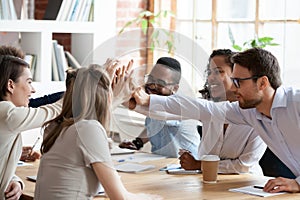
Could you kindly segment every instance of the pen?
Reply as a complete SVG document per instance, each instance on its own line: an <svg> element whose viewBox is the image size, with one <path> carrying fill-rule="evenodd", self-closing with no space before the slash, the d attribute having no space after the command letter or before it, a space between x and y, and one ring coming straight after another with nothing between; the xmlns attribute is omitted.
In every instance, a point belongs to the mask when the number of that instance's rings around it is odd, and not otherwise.
<svg viewBox="0 0 300 200"><path fill-rule="evenodd" d="M39 136L34 143L31 148L30 157L32 155L34 147L35 147L38 142L40 138Z"/></svg>
<svg viewBox="0 0 300 200"><path fill-rule="evenodd" d="M263 189L265 187L262 186L258 186L256 185L252 187L259 189Z"/></svg>

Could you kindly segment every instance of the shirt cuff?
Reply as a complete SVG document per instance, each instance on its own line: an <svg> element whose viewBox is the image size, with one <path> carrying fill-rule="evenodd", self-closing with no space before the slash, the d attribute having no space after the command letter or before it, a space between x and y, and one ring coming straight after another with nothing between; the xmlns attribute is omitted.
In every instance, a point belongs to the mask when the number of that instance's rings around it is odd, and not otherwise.
<svg viewBox="0 0 300 200"><path fill-rule="evenodd" d="M15 174L11 180L12 181L19 182L21 185L21 189L24 190L25 186L24 182L17 176Z"/></svg>

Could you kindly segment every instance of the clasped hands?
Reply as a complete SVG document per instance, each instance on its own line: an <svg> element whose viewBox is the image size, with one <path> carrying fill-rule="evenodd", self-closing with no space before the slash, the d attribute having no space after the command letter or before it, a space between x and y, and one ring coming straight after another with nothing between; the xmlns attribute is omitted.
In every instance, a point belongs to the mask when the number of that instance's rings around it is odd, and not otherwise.
<svg viewBox="0 0 300 200"><path fill-rule="evenodd" d="M300 186L295 179L284 178L282 177L278 177L274 179L270 179L266 184L263 189L263 191L272 193L281 192L299 192L300 190ZM196 160L189 151L180 149L179 153L180 157L179 158L181 167L185 169L186 170L192 170L201 169L201 162L200 160Z"/></svg>

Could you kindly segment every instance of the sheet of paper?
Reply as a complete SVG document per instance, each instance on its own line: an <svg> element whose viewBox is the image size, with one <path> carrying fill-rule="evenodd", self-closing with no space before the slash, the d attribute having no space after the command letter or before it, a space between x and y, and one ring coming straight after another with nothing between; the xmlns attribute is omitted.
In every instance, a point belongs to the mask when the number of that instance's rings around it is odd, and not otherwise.
<svg viewBox="0 0 300 200"><path fill-rule="evenodd" d="M18 160L17 167L24 166L31 166L32 164L21 161L19 161Z"/></svg>
<svg viewBox="0 0 300 200"><path fill-rule="evenodd" d="M111 155L118 155L127 154L131 154L135 152L135 150L128 149L117 147L119 146L113 146L112 150L111 148L110 151Z"/></svg>
<svg viewBox="0 0 300 200"><path fill-rule="evenodd" d="M27 176L26 178L31 181L36 182L37 178L37 176L35 175L31 176Z"/></svg>
<svg viewBox="0 0 300 200"><path fill-rule="evenodd" d="M132 162L139 163L147 161L162 159L166 158L165 156L157 155L158 154L144 153L135 153L131 155L116 155L112 156L112 159L119 162Z"/></svg>
<svg viewBox="0 0 300 200"><path fill-rule="evenodd" d="M181 165L176 163L170 163L172 164L167 164L167 166L160 169L160 171L163 171L177 169L181 169Z"/></svg>
<svg viewBox="0 0 300 200"><path fill-rule="evenodd" d="M117 171L122 172L128 172L132 173L139 172L151 169L153 169L156 167L153 165L144 165L132 163L123 163L125 164L116 165L115 167Z"/></svg>
<svg viewBox="0 0 300 200"><path fill-rule="evenodd" d="M253 195L263 197L275 196L276 195L284 194L286 192L273 193L269 193L265 192L261 189L256 188L252 185L253 186L249 186L237 188L229 189L229 191L233 192L237 192Z"/></svg>
<svg viewBox="0 0 300 200"><path fill-rule="evenodd" d="M96 196L102 197L106 197L105 191L102 185L100 184L99 188L98 189L97 194L94 196L98 197Z"/></svg>

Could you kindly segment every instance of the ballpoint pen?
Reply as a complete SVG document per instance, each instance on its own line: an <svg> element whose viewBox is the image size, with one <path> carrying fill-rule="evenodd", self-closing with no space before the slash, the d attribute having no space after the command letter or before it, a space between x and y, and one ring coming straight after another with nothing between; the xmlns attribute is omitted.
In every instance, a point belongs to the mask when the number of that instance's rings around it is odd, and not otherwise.
<svg viewBox="0 0 300 200"><path fill-rule="evenodd" d="M29 156L32 156L33 150L36 145L38 142L40 138L39 136L34 143L31 148L31 152L30 152Z"/></svg>
<svg viewBox="0 0 300 200"><path fill-rule="evenodd" d="M263 189L265 187L261 186L254 185L253 187L259 189Z"/></svg>

